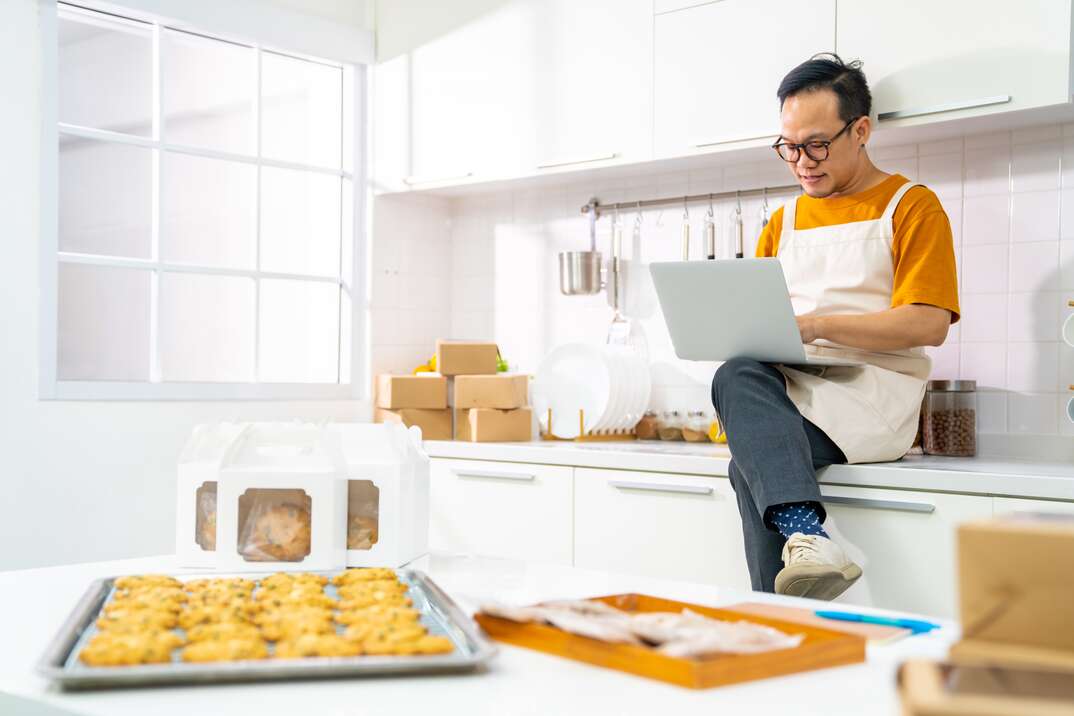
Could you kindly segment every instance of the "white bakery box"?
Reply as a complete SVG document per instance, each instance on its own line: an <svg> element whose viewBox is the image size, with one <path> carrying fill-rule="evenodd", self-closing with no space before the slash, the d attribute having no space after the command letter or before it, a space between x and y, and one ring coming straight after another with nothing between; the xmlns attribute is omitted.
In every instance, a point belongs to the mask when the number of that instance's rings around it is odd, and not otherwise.
<svg viewBox="0 0 1074 716"><path fill-rule="evenodd" d="M338 423L219 423L196 426L179 459L178 476L176 552L182 565L231 571L302 570L329 570L352 566L398 567L427 552L429 515L429 461L423 449L420 429L394 424Z"/></svg>

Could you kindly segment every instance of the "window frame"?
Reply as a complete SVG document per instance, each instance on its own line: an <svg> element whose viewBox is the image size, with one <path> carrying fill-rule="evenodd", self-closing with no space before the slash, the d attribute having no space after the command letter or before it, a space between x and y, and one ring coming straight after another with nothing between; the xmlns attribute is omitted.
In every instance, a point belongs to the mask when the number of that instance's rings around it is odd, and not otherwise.
<svg viewBox="0 0 1074 716"><path fill-rule="evenodd" d="M342 67L342 162L339 170L265 158L259 155L250 156L162 142L159 136L143 137L90 128L59 124L58 22L60 3L55 0L39 1L41 36L41 118L39 342L39 398L43 400L211 400L317 400L368 399L369 334L369 230L367 209L369 205L368 64L354 59L331 61L275 44L261 44L248 37L237 38L210 28L193 27L196 23L175 21L126 6L82 0L63 4L151 24L154 38L154 113L160 113L159 37L164 27L252 47L257 51L257 83L260 88L261 50ZM209 158L241 162L256 166L323 172L351 182L351 194L341 190L341 260L338 276L318 276L165 262L159 258L159 220L153 220L153 258L145 259L60 252L58 229L59 193L59 142L60 134ZM339 334L336 383L284 383L256 381L246 382L160 382L157 348L157 283L162 272L188 273L333 283L339 287ZM63 380L58 375L58 276L61 263L145 269L151 270L151 364L149 381ZM311 26L296 45L317 45L324 34L324 26ZM261 92L259 88L254 110L259 126ZM154 203L158 201L159 186L154 186ZM350 255L349 266L343 266L343 257ZM159 176L159 161L155 162L154 175ZM259 324L260 305L253 319ZM261 201L260 185L257 194L257 208ZM155 127L160 127L160 116L154 118Z"/></svg>

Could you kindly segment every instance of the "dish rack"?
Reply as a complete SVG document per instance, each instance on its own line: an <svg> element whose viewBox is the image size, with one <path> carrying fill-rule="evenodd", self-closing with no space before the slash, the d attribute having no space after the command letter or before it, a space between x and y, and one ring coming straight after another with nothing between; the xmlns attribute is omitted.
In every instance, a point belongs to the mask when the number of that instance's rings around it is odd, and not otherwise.
<svg viewBox="0 0 1074 716"><path fill-rule="evenodd" d="M584 428L585 422L585 409L579 409L579 436L574 438L562 438L551 433L553 412L550 407L547 411L547 419L548 431L542 431L540 435L541 439L549 441L582 442L601 442L637 440L637 435L633 429L586 432Z"/></svg>

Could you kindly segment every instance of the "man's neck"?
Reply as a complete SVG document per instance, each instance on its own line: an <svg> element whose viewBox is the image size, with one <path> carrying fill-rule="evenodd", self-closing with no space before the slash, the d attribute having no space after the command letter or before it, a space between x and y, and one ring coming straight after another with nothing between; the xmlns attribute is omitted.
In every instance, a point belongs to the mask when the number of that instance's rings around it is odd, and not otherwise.
<svg viewBox="0 0 1074 716"><path fill-rule="evenodd" d="M859 193L870 189L880 184L890 176L876 167L866 155L864 155L858 169L848 182L825 198L839 198Z"/></svg>

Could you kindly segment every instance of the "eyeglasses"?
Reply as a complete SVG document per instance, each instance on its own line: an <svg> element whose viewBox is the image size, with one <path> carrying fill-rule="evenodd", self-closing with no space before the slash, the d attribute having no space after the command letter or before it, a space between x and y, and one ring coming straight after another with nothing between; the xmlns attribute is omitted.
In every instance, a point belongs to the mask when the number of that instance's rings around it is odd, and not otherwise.
<svg viewBox="0 0 1074 716"><path fill-rule="evenodd" d="M796 163L800 157L800 152L804 150L806 154L811 160L819 162L828 159L830 145L850 128L860 117L856 117L851 120L838 132L828 140L813 140L803 143L777 142L771 146L783 160L790 163Z"/></svg>

